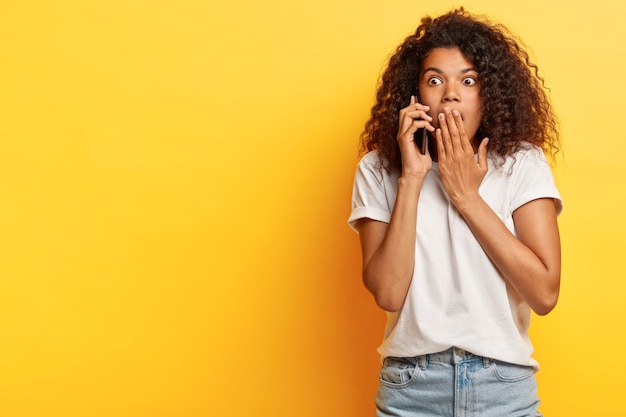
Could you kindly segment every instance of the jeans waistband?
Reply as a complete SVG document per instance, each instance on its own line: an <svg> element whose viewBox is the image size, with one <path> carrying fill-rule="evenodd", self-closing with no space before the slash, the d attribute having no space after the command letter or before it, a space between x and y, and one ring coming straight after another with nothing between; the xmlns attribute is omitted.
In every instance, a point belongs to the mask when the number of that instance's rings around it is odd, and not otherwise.
<svg viewBox="0 0 626 417"><path fill-rule="evenodd" d="M418 362L422 363L426 362L433 363L439 363L454 364L477 361L482 361L486 368L488 367L492 361L491 359L476 355L466 350L455 347L451 347L445 351L423 355L418 357Z"/></svg>

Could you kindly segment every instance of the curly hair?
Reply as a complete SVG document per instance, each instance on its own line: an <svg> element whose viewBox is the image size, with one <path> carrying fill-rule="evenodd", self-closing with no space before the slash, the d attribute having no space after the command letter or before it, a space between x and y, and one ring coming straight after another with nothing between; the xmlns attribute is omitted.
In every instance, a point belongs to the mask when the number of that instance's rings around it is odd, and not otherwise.
<svg viewBox="0 0 626 417"><path fill-rule="evenodd" d="M481 87L480 94L483 104L481 124L476 134L477 141L489 136L489 153L502 161L504 157L512 155L526 144L530 143L541 148L553 159L559 149L559 135L556 118L547 94L544 79L539 75L537 66L530 60L529 55L505 26L491 23L485 18L475 16L459 8L437 18L424 17L415 33L407 37L390 58L388 66L382 75L376 95L376 101L361 137L360 150L362 154L376 149L382 158L386 169L401 169L401 156L396 137L398 132L399 111L408 105L410 96L417 94L419 75L423 60L433 48L458 48L477 70Z"/></svg>

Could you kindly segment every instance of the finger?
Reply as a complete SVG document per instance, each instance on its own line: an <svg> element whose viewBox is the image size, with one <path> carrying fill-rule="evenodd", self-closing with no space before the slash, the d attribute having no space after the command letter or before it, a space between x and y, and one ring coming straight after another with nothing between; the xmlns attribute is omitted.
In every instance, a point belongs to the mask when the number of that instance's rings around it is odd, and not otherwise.
<svg viewBox="0 0 626 417"><path fill-rule="evenodd" d="M404 129L400 135L405 139L402 140L409 141L414 141L414 136L419 129L425 129L429 131L435 130L434 129L431 124L426 121L422 120L413 120L411 124Z"/></svg>
<svg viewBox="0 0 626 417"><path fill-rule="evenodd" d="M399 115L401 119L405 113L406 114L409 111L411 111L413 106L417 103L417 99L416 96L412 95L410 97L410 102L408 106L401 109L400 108Z"/></svg>
<svg viewBox="0 0 626 417"><path fill-rule="evenodd" d="M454 124L459 136L459 144L462 150L471 152L472 154L474 153L472 145L470 142L465 130L464 122L461 115L459 111L455 109L452 112L452 116L454 120Z"/></svg>
<svg viewBox="0 0 626 417"><path fill-rule="evenodd" d="M400 123L399 134L404 135L410 133L415 133L419 129L424 128L432 133L435 129L430 122L432 121L432 117L427 114L424 110L416 110L410 111L410 106L400 111ZM418 103L417 105L424 107Z"/></svg>
<svg viewBox="0 0 626 417"><path fill-rule="evenodd" d="M459 114L460 119L460 113L456 110L444 109L444 113L448 130L450 137L450 142L453 149L462 151L464 150L463 145L461 139L461 135L458 127L456 118L455 113Z"/></svg>
<svg viewBox="0 0 626 417"><path fill-rule="evenodd" d="M401 123L398 134L398 141L405 142L414 142L414 135L419 129L424 128L430 130L432 127L429 122L419 119L413 119L407 116L405 116L401 121Z"/></svg>
<svg viewBox="0 0 626 417"><path fill-rule="evenodd" d="M478 149L478 166L482 169L486 169L488 168L487 157L487 147L489 140L489 138L484 138L481 142Z"/></svg>
<svg viewBox="0 0 626 417"><path fill-rule="evenodd" d="M424 146L425 150L424 155L430 156L430 152L429 147L430 149L429 142L429 138L427 134L424 134L424 138L425 142L426 142Z"/></svg>
<svg viewBox="0 0 626 417"><path fill-rule="evenodd" d="M410 103L407 107L403 108L399 111L399 119L398 140L407 141L412 140L412 136L418 129L423 128L429 131L434 131L434 127L429 123L432 121L432 117L426 112L431 108L418 102L416 96L412 95L410 98Z"/></svg>
<svg viewBox="0 0 626 417"><path fill-rule="evenodd" d="M440 163L444 160L446 156L445 147L443 143L443 137L442 133L441 128L437 128L435 132L435 139L437 146L437 150L438 160Z"/></svg>
<svg viewBox="0 0 626 417"><path fill-rule="evenodd" d="M416 103L413 108L411 107L407 108L406 115L407 116L411 117L414 119L421 119L425 120L432 121L432 117L426 112L430 109L428 108L430 107Z"/></svg>
<svg viewBox="0 0 626 417"><path fill-rule="evenodd" d="M414 120L410 113L410 106L400 110L399 115L399 128L398 135L403 135L410 129L412 124ZM411 103L415 100L414 96L411 96Z"/></svg>
<svg viewBox="0 0 626 417"><path fill-rule="evenodd" d="M445 152L449 154L453 153L453 149L451 141L449 127L446 119L446 115L443 113L438 114L440 129L439 127L442 143L442 148L444 148Z"/></svg>

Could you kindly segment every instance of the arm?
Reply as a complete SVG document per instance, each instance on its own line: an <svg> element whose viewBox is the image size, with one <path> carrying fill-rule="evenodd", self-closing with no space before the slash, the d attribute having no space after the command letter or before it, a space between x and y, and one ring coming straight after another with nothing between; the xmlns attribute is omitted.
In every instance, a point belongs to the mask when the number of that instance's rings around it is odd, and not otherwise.
<svg viewBox="0 0 626 417"><path fill-rule="evenodd" d="M463 122L457 113L449 112L445 117L436 135L439 152L439 166L444 186L453 203L465 220L479 243L506 280L523 298L537 314L544 315L550 312L556 304L559 292L561 263L560 256L560 243L555 204L552 199L537 199L523 205L513 213L517 236L513 235L478 193L478 188L487 170L486 139L480 144L478 151L478 165L474 160L474 152L464 130Z"/></svg>
<svg viewBox="0 0 626 417"><path fill-rule="evenodd" d="M432 161L429 154L424 155L420 154L413 139L413 134L420 128L434 129L427 120L432 119L425 113L429 107L418 104L413 96L410 105L400 111L398 140L402 155L402 173L398 181L398 187L395 204L391 216L389 224L369 219L361 219L358 224L363 260L363 280L366 287L373 295L379 307L387 311L398 311L402 306L412 279L415 259L416 229L418 199L425 176L432 166Z"/></svg>
<svg viewBox="0 0 626 417"><path fill-rule="evenodd" d="M402 306L412 279L415 257L417 205L423 179L416 178L407 180L401 177L398 181L398 191L395 204L389 224L369 219L360 220L358 226L363 259L363 269L362 274L365 287L372 293L379 307L387 311L398 311Z"/></svg>
<svg viewBox="0 0 626 417"><path fill-rule="evenodd" d="M556 216L556 209L554 201L546 198L534 200L518 208L513 214L518 237L514 236L485 202L479 197L468 200L457 207L477 239L489 257L508 282L522 297L537 314L544 315L550 312L557 303L559 293L561 264L560 259L560 242Z"/></svg>

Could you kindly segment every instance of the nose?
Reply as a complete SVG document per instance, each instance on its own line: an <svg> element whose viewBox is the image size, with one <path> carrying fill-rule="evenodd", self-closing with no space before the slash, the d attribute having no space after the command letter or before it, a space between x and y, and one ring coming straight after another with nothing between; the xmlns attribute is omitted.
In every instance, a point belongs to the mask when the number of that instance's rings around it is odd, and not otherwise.
<svg viewBox="0 0 626 417"><path fill-rule="evenodd" d="M442 99L443 102L459 102L460 100L460 95L457 90L455 86L452 84L448 84L444 92Z"/></svg>

